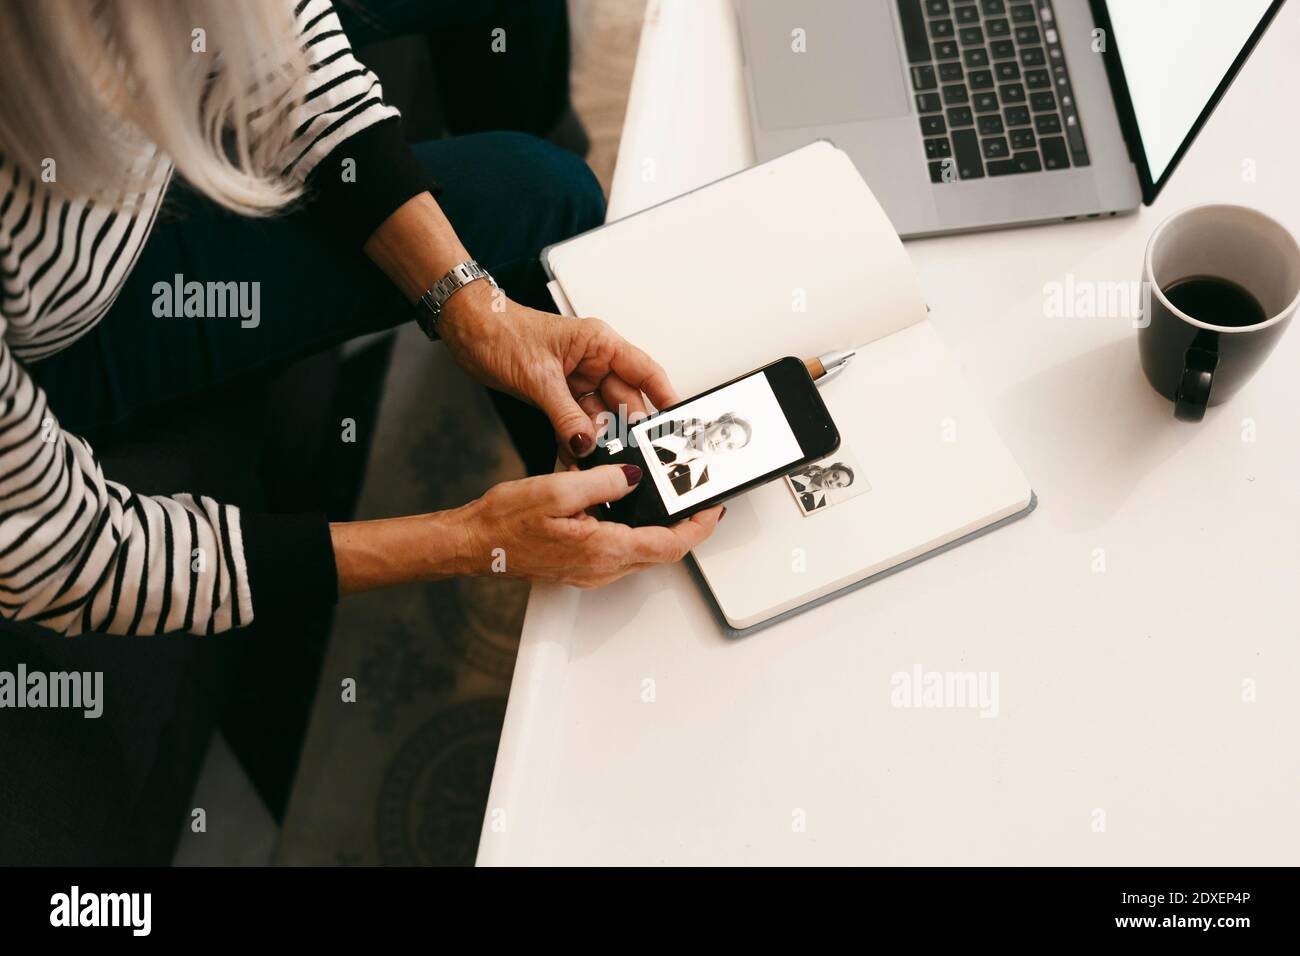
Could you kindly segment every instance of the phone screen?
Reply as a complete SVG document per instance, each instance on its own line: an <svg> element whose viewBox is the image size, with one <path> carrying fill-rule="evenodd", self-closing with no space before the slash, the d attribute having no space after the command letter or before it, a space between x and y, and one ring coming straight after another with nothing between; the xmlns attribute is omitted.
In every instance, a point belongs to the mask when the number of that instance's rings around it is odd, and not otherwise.
<svg viewBox="0 0 1300 956"><path fill-rule="evenodd" d="M669 516L779 469L795 464L804 453L766 374L761 370L631 427L631 436L641 453Z"/></svg>

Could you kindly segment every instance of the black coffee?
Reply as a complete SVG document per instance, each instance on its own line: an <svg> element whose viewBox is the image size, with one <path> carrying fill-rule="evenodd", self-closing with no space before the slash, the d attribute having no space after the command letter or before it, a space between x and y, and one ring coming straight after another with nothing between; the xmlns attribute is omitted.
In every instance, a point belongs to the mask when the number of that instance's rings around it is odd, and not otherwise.
<svg viewBox="0 0 1300 956"><path fill-rule="evenodd" d="M1245 327L1263 322L1267 317L1263 308L1249 291L1232 281L1217 277L1193 276L1177 280L1162 290L1169 302L1182 312L1206 324L1227 327Z"/></svg>

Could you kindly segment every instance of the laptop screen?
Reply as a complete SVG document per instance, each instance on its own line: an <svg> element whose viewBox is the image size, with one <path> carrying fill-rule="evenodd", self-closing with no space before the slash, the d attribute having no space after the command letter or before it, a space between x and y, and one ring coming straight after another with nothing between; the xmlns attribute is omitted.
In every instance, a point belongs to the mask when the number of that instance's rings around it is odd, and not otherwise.
<svg viewBox="0 0 1300 956"><path fill-rule="evenodd" d="M1272 0L1106 0L1109 19L1152 183L1159 183L1172 164L1181 146L1196 130L1202 114L1247 47L1273 5Z"/></svg>

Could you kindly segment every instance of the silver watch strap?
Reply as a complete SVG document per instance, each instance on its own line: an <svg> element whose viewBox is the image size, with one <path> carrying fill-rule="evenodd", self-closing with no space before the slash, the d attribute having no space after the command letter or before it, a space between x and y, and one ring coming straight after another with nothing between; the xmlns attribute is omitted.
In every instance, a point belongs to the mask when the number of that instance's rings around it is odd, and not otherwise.
<svg viewBox="0 0 1300 956"><path fill-rule="evenodd" d="M419 303L422 308L420 323L421 327L430 338L436 338L438 333L438 321L446 301L458 290L478 279L486 279L493 288L497 288L497 284L491 275L474 260L468 260L457 265L450 270L419 298Z"/></svg>

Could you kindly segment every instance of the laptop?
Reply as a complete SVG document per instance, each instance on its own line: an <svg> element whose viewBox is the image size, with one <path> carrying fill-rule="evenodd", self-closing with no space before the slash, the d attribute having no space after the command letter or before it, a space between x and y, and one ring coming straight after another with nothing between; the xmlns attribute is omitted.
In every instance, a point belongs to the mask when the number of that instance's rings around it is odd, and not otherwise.
<svg viewBox="0 0 1300 956"><path fill-rule="evenodd" d="M737 1L755 149L760 162L825 137L849 153L901 236L911 237L1115 215L1153 202L1284 1L1281 0L741 0Z"/></svg>

